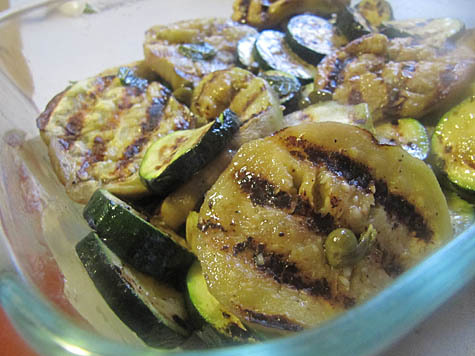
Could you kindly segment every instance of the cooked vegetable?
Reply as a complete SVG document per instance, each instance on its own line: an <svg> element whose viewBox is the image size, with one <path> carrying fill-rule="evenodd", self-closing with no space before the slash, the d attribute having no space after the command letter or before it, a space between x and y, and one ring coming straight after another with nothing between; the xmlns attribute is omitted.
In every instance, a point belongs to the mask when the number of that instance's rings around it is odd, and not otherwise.
<svg viewBox="0 0 475 356"><path fill-rule="evenodd" d="M105 190L99 189L93 195L84 209L83 214L90 227L95 230L104 244L125 262L139 271L146 273L161 281L173 280L184 273L194 259L192 254L188 251L187 245L183 238L166 228L154 226L147 222L145 217L124 202Z"/></svg>
<svg viewBox="0 0 475 356"><path fill-rule="evenodd" d="M447 40L451 39L460 34L464 31L465 27L464 23L458 19L450 18L439 18L435 19L413 19L389 21L383 23L382 32L389 37L404 37L411 36L423 41L428 45L439 48L445 44Z"/></svg>
<svg viewBox="0 0 475 356"><path fill-rule="evenodd" d="M332 53L338 45L333 42L334 29L332 24L327 20L318 16L309 14L304 14L302 15L294 16L288 23L286 27L286 40L294 52L311 64L317 65L324 56Z"/></svg>
<svg viewBox="0 0 475 356"><path fill-rule="evenodd" d="M256 54L256 58L264 69L268 69L277 70L288 73L305 82L312 80L315 73L315 67L307 63L293 52L285 41L285 34L281 32L273 30L264 30L258 37L255 44Z"/></svg>
<svg viewBox="0 0 475 356"><path fill-rule="evenodd" d="M254 50L254 46L258 35L257 33L246 36L240 40L237 45L237 53L238 61L239 65L248 70L255 73L259 70L259 65L255 57Z"/></svg>
<svg viewBox="0 0 475 356"><path fill-rule="evenodd" d="M197 129L174 132L153 143L147 151L140 165L140 176L150 190L160 197L164 197L202 168L219 154L228 143L239 128L241 123L236 115L230 110L225 110L215 121Z"/></svg>
<svg viewBox="0 0 475 356"><path fill-rule="evenodd" d="M307 122L324 122L328 121L354 125L361 127L373 132L374 128L367 104L349 105L343 105L333 101L325 101L307 107L299 111L294 112L285 116L284 121L285 126L295 126Z"/></svg>
<svg viewBox="0 0 475 356"><path fill-rule="evenodd" d="M296 78L290 74L280 71L270 70L260 74L260 77L266 80L270 84L272 88L277 94L279 98L280 103L286 107L286 111L292 111L297 106L298 102L298 98L300 93L301 85L297 78Z"/></svg>
<svg viewBox="0 0 475 356"><path fill-rule="evenodd" d="M390 122L386 122L375 127L375 135L381 144L398 144L411 155L419 159L424 160L428 157L430 144L429 141L429 137L425 128L422 123L417 120L409 118L401 119Z"/></svg>
<svg viewBox="0 0 475 356"><path fill-rule="evenodd" d="M367 231L361 234L359 242L352 230L345 228L338 228L332 231L327 237L324 242L325 254L329 265L338 268L353 266L364 258L369 252L371 246L377 234L377 231L370 224Z"/></svg>
<svg viewBox="0 0 475 356"><path fill-rule="evenodd" d="M475 74L475 51L462 44L458 43L444 51L440 51L413 38L399 38L390 40L382 34L372 34L353 41L332 55L325 57L318 66L314 84L315 90L322 89L333 93L333 100L343 104L351 104L368 103L374 122L383 119L394 119L410 117L419 119L446 106L470 84Z"/></svg>
<svg viewBox="0 0 475 356"><path fill-rule="evenodd" d="M452 109L443 116L437 125L431 140L431 152L435 166L442 172L442 176L445 178L464 195L468 195L472 200L475 195L475 168L473 163L475 155L475 95L466 99Z"/></svg>
<svg viewBox="0 0 475 356"><path fill-rule="evenodd" d="M104 188L122 197L135 198L149 193L140 180L138 173L139 165L146 150L153 141L173 131L194 128L196 124L196 119L189 110L175 99L167 88L158 82L138 77L139 69L123 67L118 70L114 69L112 74L101 75L77 82L51 100L42 114L38 117L37 122L42 138L48 146L50 158L55 171L71 199L81 203L86 203L97 188Z"/></svg>
<svg viewBox="0 0 475 356"><path fill-rule="evenodd" d="M356 5L356 9L368 22L372 26L377 28L384 22L389 21L393 19L393 11L391 6L389 2L385 0L362 0Z"/></svg>
<svg viewBox="0 0 475 356"><path fill-rule="evenodd" d="M186 278L187 296L191 319L199 336L209 345L214 346L232 343L240 343L257 341L251 335L251 334L239 319L217 301L209 291L199 262L195 262L190 268Z"/></svg>
<svg viewBox="0 0 475 356"><path fill-rule="evenodd" d="M155 26L147 31L144 46L145 62L175 89L186 86L194 87L206 75L217 70L233 67L236 61L236 47L239 40L244 37L256 33L254 29L248 26L236 23L229 20L212 18L213 19L205 19L181 21L173 24Z"/></svg>
<svg viewBox="0 0 475 356"><path fill-rule="evenodd" d="M214 47L206 42L202 42L200 43L194 43L188 44L188 43L180 45L178 48L179 53L183 55L188 58L192 59L193 61L202 60L209 60L215 57L217 53Z"/></svg>
<svg viewBox="0 0 475 356"><path fill-rule="evenodd" d="M173 348L179 346L189 334L187 327L188 316L182 294L171 287L137 271L125 263L110 250L104 244L95 233L92 232L76 245L76 252L96 287L110 307L125 324L129 327L146 343L151 346Z"/></svg>
<svg viewBox="0 0 475 356"><path fill-rule="evenodd" d="M284 129L272 136L243 145L226 170L208 192L199 212L198 232L191 242L203 269L211 294L222 304L251 326L256 324L284 332L296 331L317 325L366 300L451 237L450 219L445 198L433 173L425 163L412 157L399 147L378 144L369 132L354 126L330 122L304 124ZM348 228L357 236L369 235L365 239L376 239L368 248L367 255L350 267L335 268L328 264L324 247L325 238L336 228Z"/></svg>
<svg viewBox="0 0 475 356"><path fill-rule="evenodd" d="M163 201L159 209L158 214L152 217L151 222L163 223L176 231L184 223L188 215L193 209L198 208L206 192L214 183L222 172L230 162L232 158L232 154L228 150L224 150L212 161L206 165L206 167L198 172L185 183L176 190L168 195Z"/></svg>
<svg viewBox="0 0 475 356"><path fill-rule="evenodd" d="M229 107L240 118L242 125L233 140L229 148L236 149L244 142L269 135L282 128L283 115L278 98L268 82L243 69L237 68L214 72L206 76L194 90L191 109L202 121L207 121L223 110Z"/></svg>
<svg viewBox="0 0 475 356"><path fill-rule="evenodd" d="M475 209L473 205L469 203L465 200L460 197L454 192L450 191L445 192L446 197L452 224L454 231L454 235L458 235L475 223Z"/></svg>
<svg viewBox="0 0 475 356"><path fill-rule="evenodd" d="M314 13L321 16L329 16L333 13L337 12L342 8L350 3L350 0L280 0L274 1L252 0L234 0L232 19L237 22L244 23L257 27L261 29L266 28L271 28L288 18L296 14L308 12Z"/></svg>
<svg viewBox="0 0 475 356"><path fill-rule="evenodd" d="M356 9L349 7L345 7L338 13L337 17L336 26L346 37L350 41L371 33L375 31L366 18L361 15Z"/></svg>

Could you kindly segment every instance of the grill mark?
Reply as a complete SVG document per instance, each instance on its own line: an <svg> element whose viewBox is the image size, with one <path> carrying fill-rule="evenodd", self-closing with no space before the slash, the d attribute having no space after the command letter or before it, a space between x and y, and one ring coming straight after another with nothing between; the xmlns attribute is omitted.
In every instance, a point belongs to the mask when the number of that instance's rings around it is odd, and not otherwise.
<svg viewBox="0 0 475 356"><path fill-rule="evenodd" d="M302 331L303 327L300 325L291 321L290 319L283 315L273 314L267 314L248 309L245 309L238 305L238 307L244 315L245 319L251 322L264 326L276 329L290 331Z"/></svg>
<svg viewBox="0 0 475 356"><path fill-rule="evenodd" d="M133 142L126 148L122 156L119 160L116 167L116 171L124 170L133 160L136 155L140 153L143 148L149 141L151 135L156 129L158 127L171 94L170 91L164 88L160 92L159 96L153 98L151 104L147 109L146 121L141 124L141 132L139 136L135 138Z"/></svg>
<svg viewBox="0 0 475 356"><path fill-rule="evenodd" d="M70 116L65 126L66 136L71 136L75 137L79 136L83 127L84 119L84 111L80 111L74 114L75 115Z"/></svg>
<svg viewBox="0 0 475 356"><path fill-rule="evenodd" d="M423 216L417 211L416 207L401 196L390 192L388 188L387 183L382 180L377 180L372 176L368 167L339 152L330 152L303 139L298 139L294 136L288 136L283 139L291 154L301 160L304 158L316 165L324 165L334 174L344 179L349 184L371 193L370 187L374 184L375 188L374 196L375 202L383 207L388 215L403 224L411 231L415 233L415 237L428 242L432 239L433 232L426 223ZM292 149L296 147L300 148L305 154L295 154Z"/></svg>
<svg viewBox="0 0 475 356"><path fill-rule="evenodd" d="M267 250L265 244L259 243L252 237L248 237L245 241L238 243L233 246L233 255L236 256L248 250L253 254L254 266L258 270L274 279L277 283L287 285L299 291L303 291L312 296L321 297L327 300L338 300L332 294L330 286L326 278L314 279L306 278L294 262L289 261L284 255Z"/></svg>
<svg viewBox="0 0 475 356"><path fill-rule="evenodd" d="M256 101L257 99L261 94L261 93L265 91L266 89L264 85L261 85L258 91L254 91L250 97L248 97L248 99L241 109L241 112L246 112L246 111L252 103Z"/></svg>
<svg viewBox="0 0 475 356"><path fill-rule="evenodd" d="M339 57L335 58L333 66L332 66L327 78L327 82L323 90L326 90L332 93L336 90L341 81L341 77L342 73L346 66L351 60L352 59L341 60Z"/></svg>
<svg viewBox="0 0 475 356"><path fill-rule="evenodd" d="M197 226L200 231L204 232L210 229L215 230L219 230L223 232L224 232L228 231L223 227L221 223L208 219L210 220L202 221L204 222L199 222Z"/></svg>
<svg viewBox="0 0 475 356"><path fill-rule="evenodd" d="M44 111L40 114L36 120L37 127L41 130L45 130L46 127L49 122L51 115L58 104L64 96L68 89L66 89L55 96L49 101Z"/></svg>
<svg viewBox="0 0 475 356"><path fill-rule="evenodd" d="M336 228L333 217L329 214L323 215L313 210L309 202L299 196L293 196L287 192L281 191L274 185L263 178L256 176L254 173L241 170L236 173L236 180L241 190L248 194L251 201L254 205L267 206L282 210L287 210L289 214L305 218L305 223L308 229L314 232L328 234Z"/></svg>

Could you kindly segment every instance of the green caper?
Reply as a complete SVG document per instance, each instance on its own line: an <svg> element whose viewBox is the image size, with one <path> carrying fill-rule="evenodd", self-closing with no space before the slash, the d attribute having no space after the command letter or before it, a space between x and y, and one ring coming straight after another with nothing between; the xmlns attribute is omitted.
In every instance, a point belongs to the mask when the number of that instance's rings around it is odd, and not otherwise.
<svg viewBox="0 0 475 356"><path fill-rule="evenodd" d="M325 249L326 255L328 262L331 266L338 267L342 267L352 263L353 257L356 253L358 245L357 239L354 233L350 229L344 228L339 228L332 231L328 236L325 241Z"/></svg>
<svg viewBox="0 0 475 356"><path fill-rule="evenodd" d="M352 230L345 228L339 228L332 231L325 240L325 251L328 263L332 266L339 268L353 265L365 257L368 253L376 237L377 232L371 224L370 224L365 232L360 235L359 242Z"/></svg>

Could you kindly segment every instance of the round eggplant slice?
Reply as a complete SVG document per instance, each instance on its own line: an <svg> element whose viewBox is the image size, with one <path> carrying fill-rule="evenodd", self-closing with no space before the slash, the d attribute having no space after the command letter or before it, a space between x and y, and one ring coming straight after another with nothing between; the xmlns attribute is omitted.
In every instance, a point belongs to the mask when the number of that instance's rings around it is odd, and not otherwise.
<svg viewBox="0 0 475 356"><path fill-rule="evenodd" d="M203 269L211 293L218 301L251 326L258 325L286 333L314 327L365 301L451 238L452 230L446 200L432 171L425 163L411 156L399 147L379 144L369 132L355 126L331 122L304 124L284 129L269 137L247 143L236 153L232 162L207 194L199 212L197 233L191 242ZM356 249L344 247L343 266L329 264L324 242L339 227L356 236Z"/></svg>
<svg viewBox="0 0 475 356"><path fill-rule="evenodd" d="M305 15L294 16L288 23L286 29L286 39L293 51L306 61L316 66L324 56L332 53L334 49L334 45L332 41L333 33L334 33L332 24L324 18L309 14L303 14Z"/></svg>
<svg viewBox="0 0 475 356"><path fill-rule="evenodd" d="M291 74L303 82L308 82L312 80L316 71L315 67L309 64L292 51L285 39L285 34L281 32L273 30L267 30L260 33L256 41L255 47L258 61L264 69L277 70Z"/></svg>

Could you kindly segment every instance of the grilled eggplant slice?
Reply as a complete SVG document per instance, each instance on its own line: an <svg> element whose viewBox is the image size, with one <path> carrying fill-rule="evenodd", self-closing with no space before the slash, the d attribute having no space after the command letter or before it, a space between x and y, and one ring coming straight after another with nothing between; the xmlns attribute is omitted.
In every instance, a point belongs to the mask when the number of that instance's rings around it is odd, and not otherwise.
<svg viewBox="0 0 475 356"><path fill-rule="evenodd" d="M238 41L245 36L257 33L253 28L224 19L203 19L182 21L169 25L163 25L155 26L147 31L144 46L145 60L148 65L175 89L186 86L193 87L207 74L215 71L233 67L236 62L236 49Z"/></svg>
<svg viewBox="0 0 475 356"><path fill-rule="evenodd" d="M249 24L260 29L271 28L280 23L284 20L294 15L307 12L314 13L320 16L328 16L339 11L350 3L350 0L282 0L273 1L252 0L234 0L232 19L237 22Z"/></svg>
<svg viewBox="0 0 475 356"><path fill-rule="evenodd" d="M309 82L315 74L315 67L305 61L292 51L285 39L285 34L279 31L271 30L264 30L258 37L255 44L256 57L262 68L269 70L277 70L291 74L303 82Z"/></svg>
<svg viewBox="0 0 475 356"><path fill-rule="evenodd" d="M379 145L370 133L355 126L329 122L309 123L287 128L268 138L252 141L242 146L226 170L207 194L199 212L198 232L191 242L203 269L211 293L221 303L249 325L259 325L284 332L296 331L317 325L356 304L363 302L450 238L452 234L449 215L445 198L431 169L423 162L412 157L399 147ZM376 233L375 240L364 257L352 266L343 268L330 267L323 247L327 236L337 228L348 228L360 239L374 229Z"/></svg>
<svg viewBox="0 0 475 356"><path fill-rule="evenodd" d="M86 203L97 188L104 188L122 197L137 197L148 193L138 174L139 165L144 153L152 141L172 131L195 128L196 119L189 109L177 101L166 87L158 82L139 78L130 72L130 68L123 68L119 76L117 69L113 75L99 76L77 82L51 100L37 121L41 136L48 146L50 158L55 171L71 199L81 203Z"/></svg>
<svg viewBox="0 0 475 356"><path fill-rule="evenodd" d="M307 107L301 110L289 114L284 117L284 124L286 127L300 125L298 124L309 122L325 122L327 121L336 122L358 126L373 132L374 128L367 104L349 105L343 105L333 101L324 101Z"/></svg>
<svg viewBox="0 0 475 356"><path fill-rule="evenodd" d="M381 31L389 37L413 37L431 46L438 48L443 47L447 40L453 39L464 31L465 27L464 23L458 19L450 18L439 18L435 19L415 19L391 21L383 22Z"/></svg>
<svg viewBox="0 0 475 356"><path fill-rule="evenodd" d="M425 160L428 156L430 143L427 131L423 124L417 120L409 118L406 118L380 124L375 127L375 135L381 144L386 144L399 145L410 154L418 159Z"/></svg>
<svg viewBox="0 0 475 356"><path fill-rule="evenodd" d="M473 163L475 154L475 126L473 122L475 115L475 94L463 101L443 116L437 125L431 140L432 160L435 166L441 173L441 177L448 180L452 186L456 188L464 197L468 196L472 201L475 197L475 168Z"/></svg>
<svg viewBox="0 0 475 356"><path fill-rule="evenodd" d="M383 118L394 119L411 117L417 119L446 106L468 86L475 74L475 52L465 45L458 43L442 52L419 42L413 38L399 38L390 40L382 34L374 34L363 37L351 42L333 55L325 57L317 67L318 73L315 78L314 88L331 92L333 99L343 104L351 104L368 103L375 122Z"/></svg>
<svg viewBox="0 0 475 356"><path fill-rule="evenodd" d="M267 81L261 78L256 77L251 73L239 67L208 74L194 90L194 96L192 102L192 109L202 120L206 121L222 109L228 107L238 115L242 123L238 132L225 150L183 185L166 197L160 209L159 215L155 218L176 229L183 224L188 213L202 201L204 194L213 184L230 161L234 153L242 144L251 140L270 135L283 128L283 117L278 98Z"/></svg>
<svg viewBox="0 0 475 356"><path fill-rule="evenodd" d="M199 262L196 261L190 268L186 278L187 292L187 300L189 307L191 319L197 332L199 337L206 343L211 346L225 345L233 343L238 344L242 343L255 342L256 340L239 319L228 310L225 309L212 295L209 291Z"/></svg>
<svg viewBox="0 0 475 356"><path fill-rule="evenodd" d="M315 65L319 63L323 57L332 53L337 48L347 43L341 41L341 37L335 36L335 31L332 24L327 20L319 16L307 14L295 16L288 22L286 28L286 40L294 52L311 64Z"/></svg>
<svg viewBox="0 0 475 356"><path fill-rule="evenodd" d="M142 272L154 276L157 280L166 281L176 279L178 275L183 275L194 259L193 255L189 252L188 247L183 238L163 226L154 226L147 222L146 218L126 203L105 190L99 189L93 195L83 211L83 215L91 228L95 230L104 244L125 262Z"/></svg>
<svg viewBox="0 0 475 356"><path fill-rule="evenodd" d="M393 20L393 11L391 6L389 2L385 0L362 0L356 5L356 9L368 22L372 26L376 28L380 26L384 22Z"/></svg>
<svg viewBox="0 0 475 356"><path fill-rule="evenodd" d="M238 130L241 123L238 116L227 108L215 121L197 129L178 131L164 137L152 144L147 151L140 165L140 176L150 190L160 197L164 197L210 162L224 149L233 136Z"/></svg>
<svg viewBox="0 0 475 356"><path fill-rule="evenodd" d="M242 124L230 147L234 149L239 148L241 144L250 140L266 136L282 128L283 117L278 98L268 82L243 69L237 68L214 72L206 76L194 90L193 95L191 109L202 121L208 121L228 107L237 114Z"/></svg>
<svg viewBox="0 0 475 356"><path fill-rule="evenodd" d="M98 290L111 308L123 322L150 346L173 348L182 344L190 332L187 328L188 320L188 314L186 309L183 295L171 287L137 271L125 263L109 249L105 245L95 233L92 232L76 245L76 251L87 272Z"/></svg>

